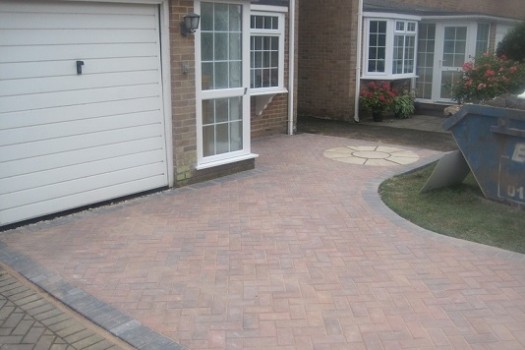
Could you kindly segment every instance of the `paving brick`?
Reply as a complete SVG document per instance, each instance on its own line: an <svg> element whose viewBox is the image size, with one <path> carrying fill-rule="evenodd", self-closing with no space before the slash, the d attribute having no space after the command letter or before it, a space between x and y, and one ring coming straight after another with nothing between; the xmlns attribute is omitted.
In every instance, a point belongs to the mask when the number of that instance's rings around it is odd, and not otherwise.
<svg viewBox="0 0 525 350"><path fill-rule="evenodd" d="M141 325L176 340L189 349L462 349L506 349L525 348L525 259L522 255L441 236L419 228L401 219L381 203L376 188L385 179L411 167L401 165L392 168L372 167L335 162L322 156L325 150L340 147L377 147L379 143L345 138L303 134L291 137L279 136L254 142L253 150L259 154L256 171L195 186L158 193L125 202L14 230L0 237L0 242L11 252L26 256L46 270L51 286L59 286L57 294L77 301L95 317L98 309L115 331L144 345L151 335ZM65 331L65 337L84 334L74 328L69 328L67 318L36 306L40 325L56 336L55 346L65 346L52 331ZM440 156L439 152L407 147L422 159L415 167ZM100 342L89 345L90 350L106 349L109 344ZM114 308L129 317L112 321ZM16 311L5 306L0 311L8 318ZM17 290L13 283L3 280L5 290ZM96 338L85 337L76 341L87 343ZM167 343L165 349L178 348L172 343Z"/></svg>
<svg viewBox="0 0 525 350"><path fill-rule="evenodd" d="M0 292L0 339L0 350L12 349L21 350L27 349L36 350L68 349L73 350L89 349L93 345L98 343L101 345L90 350L113 348L115 350L123 349L108 341L75 319L70 315L66 314L41 296L37 292L11 277L0 267L0 274L3 282L8 281L10 288ZM38 319L48 321L49 327L42 323ZM67 336L65 340L61 335ZM72 346L73 342L78 346Z"/></svg>

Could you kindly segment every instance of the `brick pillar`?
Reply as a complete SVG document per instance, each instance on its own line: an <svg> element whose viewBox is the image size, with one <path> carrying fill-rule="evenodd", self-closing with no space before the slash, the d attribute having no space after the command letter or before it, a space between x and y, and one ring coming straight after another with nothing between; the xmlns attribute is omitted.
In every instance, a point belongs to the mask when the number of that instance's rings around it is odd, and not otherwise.
<svg viewBox="0 0 525 350"><path fill-rule="evenodd" d="M357 10L358 0L309 0L302 1L299 11L300 22L299 27L298 111L299 115L307 115L344 120L350 120L353 116L354 106L356 48Z"/></svg>

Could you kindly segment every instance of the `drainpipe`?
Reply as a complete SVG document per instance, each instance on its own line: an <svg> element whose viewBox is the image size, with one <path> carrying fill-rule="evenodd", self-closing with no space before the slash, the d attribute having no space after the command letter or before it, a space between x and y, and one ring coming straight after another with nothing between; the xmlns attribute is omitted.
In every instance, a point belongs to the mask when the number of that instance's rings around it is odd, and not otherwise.
<svg viewBox="0 0 525 350"><path fill-rule="evenodd" d="M363 16L363 0L359 0L358 9L357 39L356 62L356 74L355 81L356 79L355 94L355 99L354 103L355 107L354 116L354 120L357 124L360 121L359 116L359 100L361 81L362 49L362 38Z"/></svg>
<svg viewBox="0 0 525 350"><path fill-rule="evenodd" d="M294 109L295 97L294 93L295 83L295 8L296 0L290 0L289 3L289 67L288 98L288 135L294 135Z"/></svg>

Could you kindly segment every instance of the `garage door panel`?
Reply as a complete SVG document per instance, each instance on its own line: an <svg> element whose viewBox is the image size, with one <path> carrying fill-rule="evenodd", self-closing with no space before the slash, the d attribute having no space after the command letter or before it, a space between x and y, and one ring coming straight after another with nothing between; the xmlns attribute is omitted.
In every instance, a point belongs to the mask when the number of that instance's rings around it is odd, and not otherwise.
<svg viewBox="0 0 525 350"><path fill-rule="evenodd" d="M41 14L81 14L114 15L120 15L124 16L133 15L143 15L155 13L156 8L152 6L137 4L127 4L123 7L121 4L107 3L102 6L99 4L86 2L82 4L65 4L61 2L22 2L18 0L7 0L2 2L2 9L0 12L11 13L27 13L32 14L36 13ZM80 5L81 10L80 10L78 5Z"/></svg>
<svg viewBox="0 0 525 350"><path fill-rule="evenodd" d="M51 61L64 60L80 60L100 58L115 58L138 57L146 57L145 53L158 46L154 43L138 43L134 44L128 43L122 44L115 43L111 44L72 45L58 45L51 50L44 45L33 46L11 47L0 55L0 63L21 62ZM100 52L103 52L103 57L100 56Z"/></svg>
<svg viewBox="0 0 525 350"><path fill-rule="evenodd" d="M0 145L0 226L11 223L168 185L168 170L160 49L158 6L132 4L73 1L12 1L0 0ZM76 60L84 61L82 74L77 74Z"/></svg>
<svg viewBox="0 0 525 350"><path fill-rule="evenodd" d="M76 76L76 60L65 61L62 60L58 61L32 62L10 63L8 67L6 63L0 65L0 80L9 80L31 78L58 77L63 76ZM125 58L91 59L88 64L83 69L84 74L95 74L124 72L141 71L158 71L158 57L123 57ZM72 64L75 65L72 71Z"/></svg>
<svg viewBox="0 0 525 350"><path fill-rule="evenodd" d="M158 86L159 71L143 71L127 72L107 73L102 75L91 72L89 60L85 64L85 71L82 76L74 75L75 76L18 79L16 80L6 80L0 81L0 96L6 96L49 93L58 92L60 93L64 91L64 87L68 87L69 91L88 90L102 88L121 88L126 86L149 85ZM76 70L75 62L68 62L71 71Z"/></svg>
<svg viewBox="0 0 525 350"><path fill-rule="evenodd" d="M2 168L2 177L6 178L24 175L36 172L40 172L50 170L56 168L66 168L71 166L75 166L84 162L93 162L108 159L114 159L144 152L163 152L164 148L161 140L157 137L130 141L117 144L112 144L93 147L87 149L69 150L65 152L50 154L4 162L0 164Z"/></svg>
<svg viewBox="0 0 525 350"><path fill-rule="evenodd" d="M0 46L4 46L43 45L58 45L75 43L83 45L88 44L140 42L156 43L158 39L155 28L139 30L137 29L122 30L100 29L80 29L48 30L38 29L38 36L43 36L45 40L35 36L36 32L27 30L21 31L13 31L8 35L0 36Z"/></svg>
<svg viewBox="0 0 525 350"><path fill-rule="evenodd" d="M12 207L4 210L0 210L0 223L5 223L16 222L36 217L35 213L41 216L55 213L108 200L139 192L146 188L152 189L164 186L163 176L156 176L114 185L102 188L98 188L91 191L34 203L29 204L25 206Z"/></svg>
<svg viewBox="0 0 525 350"><path fill-rule="evenodd" d="M21 176L11 177L0 179L0 194L4 194L14 193L67 182L99 175L111 172L143 166L162 164L164 156L163 150L154 150L145 152L131 154L119 157L115 157L68 166L67 171L61 168L55 168L48 170L29 173Z"/></svg>
<svg viewBox="0 0 525 350"><path fill-rule="evenodd" d="M58 107L43 109L37 111L31 110L0 114L0 130L11 129L30 126L49 124L103 117L132 113L147 112L156 110L159 111L159 102L160 100L158 96L146 97L132 99L121 103L121 101L109 101L92 103L88 109L83 105L78 105Z"/></svg>
<svg viewBox="0 0 525 350"><path fill-rule="evenodd" d="M87 91L67 91L11 96L0 97L0 113L15 112L20 111L42 109L60 106L79 105L89 105L85 108L97 107L88 104L111 101L118 101L123 102L137 98L150 97L157 97L160 99L161 95L160 86L157 84L146 85L128 86L94 89Z"/></svg>
<svg viewBox="0 0 525 350"><path fill-rule="evenodd" d="M59 138L40 141L3 146L0 155L0 162L36 157L47 154L62 153L72 149L84 149L106 145L117 144L139 139L156 138L159 140L159 144L162 144L162 138L164 131L161 125L155 124L153 125L139 126L130 128L107 131L96 133Z"/></svg>
<svg viewBox="0 0 525 350"><path fill-rule="evenodd" d="M42 141L57 138L71 137L80 135L97 133L107 131L151 125L159 125L158 120L160 111L149 111L151 112L132 113L121 115L102 118L82 120L78 121L49 124L31 127L4 130L0 130L0 146L14 145L15 144Z"/></svg>
<svg viewBox="0 0 525 350"><path fill-rule="evenodd" d="M27 205L31 203L61 198L76 194L88 192L103 187L110 187L122 183L157 177L165 175L166 170L164 164L160 164L148 165L134 167L132 172L127 169L123 169L112 172L108 172L91 177L86 177L29 190L5 194L1 195L4 199L0 204L0 210L4 210L15 207Z"/></svg>

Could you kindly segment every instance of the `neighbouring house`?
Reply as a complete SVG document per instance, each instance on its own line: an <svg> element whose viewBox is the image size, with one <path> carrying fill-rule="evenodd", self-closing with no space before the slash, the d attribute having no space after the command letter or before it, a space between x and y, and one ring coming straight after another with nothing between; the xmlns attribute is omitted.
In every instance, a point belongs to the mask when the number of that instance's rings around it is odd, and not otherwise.
<svg viewBox="0 0 525 350"><path fill-rule="evenodd" d="M294 73L296 0L144 0L50 1L0 0L0 162L0 227L7 225L159 188L176 187L253 168L256 156L251 149L251 139L277 133L294 133L296 110ZM200 18L198 29L190 34L181 24L193 12Z"/></svg>
<svg viewBox="0 0 525 350"><path fill-rule="evenodd" d="M415 92L418 101L434 103L451 103L451 86L461 75L460 70L465 62L483 52L495 50L497 44L514 25L525 18L525 0L390 0L339 0L333 7L320 0L301 2L300 10L298 84L298 114L335 119L360 121L357 109L360 86L369 81L387 81L400 88L406 87Z"/></svg>

